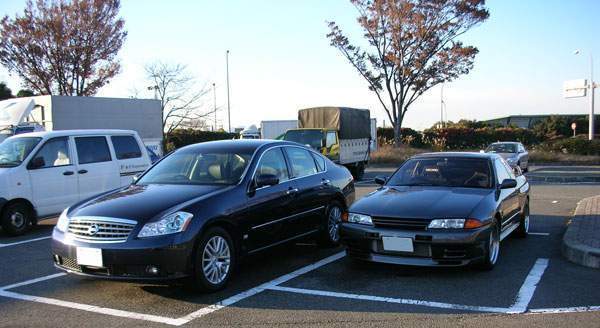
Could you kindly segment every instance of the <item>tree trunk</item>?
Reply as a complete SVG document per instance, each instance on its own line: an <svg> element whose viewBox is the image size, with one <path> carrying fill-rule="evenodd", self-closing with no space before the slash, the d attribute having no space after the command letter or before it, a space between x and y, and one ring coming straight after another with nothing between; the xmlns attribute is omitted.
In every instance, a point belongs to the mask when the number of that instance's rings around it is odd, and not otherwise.
<svg viewBox="0 0 600 328"><path fill-rule="evenodd" d="M402 147L401 127L401 125L399 124L394 124L394 134L395 148L399 148Z"/></svg>

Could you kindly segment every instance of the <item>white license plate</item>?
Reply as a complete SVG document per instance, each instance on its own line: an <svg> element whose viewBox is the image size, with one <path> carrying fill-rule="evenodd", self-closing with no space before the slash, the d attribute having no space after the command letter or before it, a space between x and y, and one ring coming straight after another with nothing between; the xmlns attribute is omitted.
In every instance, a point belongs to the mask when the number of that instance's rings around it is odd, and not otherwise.
<svg viewBox="0 0 600 328"><path fill-rule="evenodd" d="M384 250L390 251L409 252L413 252L414 250L413 246L413 242L411 238L394 237L390 237L382 236L383 246Z"/></svg>
<svg viewBox="0 0 600 328"><path fill-rule="evenodd" d="M98 266L99 267L103 266L102 255L102 249L96 248L76 247L77 257L77 263L80 265Z"/></svg>

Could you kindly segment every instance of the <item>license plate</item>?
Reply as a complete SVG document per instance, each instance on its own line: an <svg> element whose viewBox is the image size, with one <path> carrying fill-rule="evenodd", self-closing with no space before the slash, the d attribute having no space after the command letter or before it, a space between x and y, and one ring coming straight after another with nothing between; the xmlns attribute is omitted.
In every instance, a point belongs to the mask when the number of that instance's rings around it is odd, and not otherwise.
<svg viewBox="0 0 600 328"><path fill-rule="evenodd" d="M391 251L408 252L412 252L414 251L412 239L410 238L394 237L390 237L382 236L383 246L384 250Z"/></svg>
<svg viewBox="0 0 600 328"><path fill-rule="evenodd" d="M102 249L96 248L77 247L76 251L77 253L77 263L80 265L84 265L95 266L99 267L103 266L102 255Z"/></svg>

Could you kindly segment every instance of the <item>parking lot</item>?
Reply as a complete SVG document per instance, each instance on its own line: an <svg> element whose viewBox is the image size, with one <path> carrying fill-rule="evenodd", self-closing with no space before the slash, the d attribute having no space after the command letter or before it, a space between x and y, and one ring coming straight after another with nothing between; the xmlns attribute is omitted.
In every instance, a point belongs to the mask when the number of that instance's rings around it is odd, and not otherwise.
<svg viewBox="0 0 600 328"><path fill-rule="evenodd" d="M2 326L158 326L169 325L220 326L249 325L266 326L301 325L346 326L367 322L382 325L400 325L398 320L408 324L425 325L424 320L437 320L435 325L451 324L459 317L463 323L488 323L507 315L514 320L514 314L526 313L530 316L518 316L519 320L558 324L575 318L580 326L593 326L600 318L600 277L598 271L568 262L560 255L560 243L567 223L579 199L597 194L598 184L533 184L531 194L531 234L527 239L507 238L501 244L499 262L494 270L484 271L472 267L458 268L427 268L355 262L344 255L343 247L323 249L310 239L248 257L239 266L229 285L220 292L205 294L189 289L185 284L163 285L118 282L80 278L59 273L54 269L50 251L50 236L55 220L44 221L28 235L12 239L0 231L0 254L2 269L0 276L0 308L3 314ZM377 187L371 182L374 175L390 171L369 170L364 181L357 184L358 198Z"/></svg>

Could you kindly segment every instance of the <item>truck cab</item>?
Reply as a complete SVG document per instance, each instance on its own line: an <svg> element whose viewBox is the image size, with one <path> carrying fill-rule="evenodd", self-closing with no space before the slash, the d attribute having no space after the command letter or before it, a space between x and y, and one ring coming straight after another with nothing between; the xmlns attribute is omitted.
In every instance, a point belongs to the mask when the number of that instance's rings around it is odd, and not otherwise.
<svg viewBox="0 0 600 328"><path fill-rule="evenodd" d="M327 129L308 128L306 129L293 129L287 130L282 140L297 142L308 146L315 149L334 162L334 163L339 164L340 158L340 145L337 130Z"/></svg>

